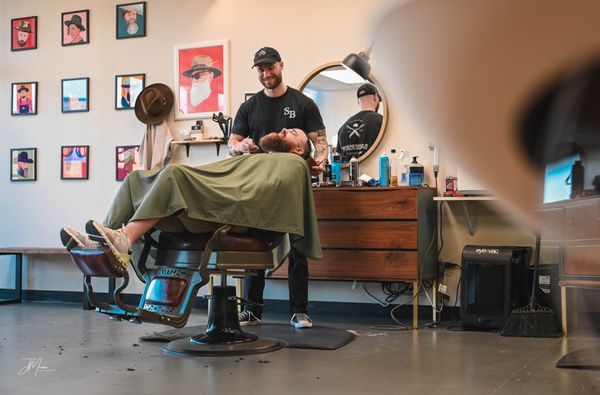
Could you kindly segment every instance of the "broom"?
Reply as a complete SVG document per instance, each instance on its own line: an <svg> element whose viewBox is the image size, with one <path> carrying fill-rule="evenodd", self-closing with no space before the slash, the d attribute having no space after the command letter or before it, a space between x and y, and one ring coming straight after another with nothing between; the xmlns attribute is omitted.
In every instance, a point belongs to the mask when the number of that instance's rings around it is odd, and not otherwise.
<svg viewBox="0 0 600 395"><path fill-rule="evenodd" d="M538 287L538 269L539 263L541 238L539 234L536 237L536 248L534 260L534 269L531 293L530 299L528 305L513 310L499 335L506 336L529 337L558 337L562 335L558 329L553 310L542 306L537 303L535 294Z"/></svg>

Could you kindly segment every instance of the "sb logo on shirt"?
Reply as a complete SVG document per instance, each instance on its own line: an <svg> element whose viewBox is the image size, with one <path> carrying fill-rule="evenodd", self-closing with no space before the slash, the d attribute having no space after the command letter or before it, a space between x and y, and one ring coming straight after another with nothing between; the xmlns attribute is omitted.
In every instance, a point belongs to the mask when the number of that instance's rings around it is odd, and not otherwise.
<svg viewBox="0 0 600 395"><path fill-rule="evenodd" d="M290 108L289 107L285 107L284 110L284 116L286 116L291 119L296 117L296 111L294 110L290 110Z"/></svg>

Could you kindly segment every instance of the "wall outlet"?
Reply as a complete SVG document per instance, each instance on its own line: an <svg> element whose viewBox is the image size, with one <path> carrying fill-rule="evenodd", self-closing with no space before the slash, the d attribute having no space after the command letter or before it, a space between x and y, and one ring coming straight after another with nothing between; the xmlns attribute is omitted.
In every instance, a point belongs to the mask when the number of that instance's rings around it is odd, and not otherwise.
<svg viewBox="0 0 600 395"><path fill-rule="evenodd" d="M438 292L442 293L443 294L447 294L447 286L445 284L441 283L438 286Z"/></svg>

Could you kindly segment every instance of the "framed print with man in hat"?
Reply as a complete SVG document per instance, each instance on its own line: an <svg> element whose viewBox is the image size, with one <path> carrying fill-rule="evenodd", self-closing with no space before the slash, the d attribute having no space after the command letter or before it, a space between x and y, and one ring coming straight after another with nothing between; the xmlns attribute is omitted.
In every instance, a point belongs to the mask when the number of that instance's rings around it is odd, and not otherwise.
<svg viewBox="0 0 600 395"><path fill-rule="evenodd" d="M116 181L123 181L127 176L129 174L134 171L142 168L140 164L141 163L140 150L140 145L132 145L128 146L116 146Z"/></svg>
<svg viewBox="0 0 600 395"><path fill-rule="evenodd" d="M19 82L11 84L11 115L37 115L37 98L38 94L37 92L38 82Z"/></svg>
<svg viewBox="0 0 600 395"><path fill-rule="evenodd" d="M115 110L130 110L134 108L137 97L145 87L145 73L136 74L115 75Z"/></svg>
<svg viewBox="0 0 600 395"><path fill-rule="evenodd" d="M146 36L146 2L137 2L133 3L121 4L116 5L116 38L118 39L137 38Z"/></svg>
<svg viewBox="0 0 600 395"><path fill-rule="evenodd" d="M35 181L37 178L37 148L16 148L10 150L11 166L10 165L11 172L10 181Z"/></svg>
<svg viewBox="0 0 600 395"><path fill-rule="evenodd" d="M36 49L37 47L37 32L38 28L37 23L37 16L11 19L11 51L16 51Z"/></svg>
<svg viewBox="0 0 600 395"><path fill-rule="evenodd" d="M229 77L228 40L175 46L174 55L174 80L176 107L175 119L186 119L211 118L213 113L223 112L227 114L229 107L229 92L228 85Z"/></svg>
<svg viewBox="0 0 600 395"><path fill-rule="evenodd" d="M90 40L89 17L89 10L81 10L77 11L66 12L61 14L62 40L62 46L67 46L89 44Z"/></svg>
<svg viewBox="0 0 600 395"><path fill-rule="evenodd" d="M89 179L89 146L85 145L86 146L61 146L61 179Z"/></svg>

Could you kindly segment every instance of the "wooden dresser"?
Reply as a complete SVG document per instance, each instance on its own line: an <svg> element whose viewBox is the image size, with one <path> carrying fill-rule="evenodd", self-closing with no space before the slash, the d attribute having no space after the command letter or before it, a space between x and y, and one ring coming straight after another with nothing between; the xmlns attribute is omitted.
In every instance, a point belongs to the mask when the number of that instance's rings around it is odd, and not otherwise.
<svg viewBox="0 0 600 395"><path fill-rule="evenodd" d="M551 261L559 263L562 306L562 318L563 332L567 335L566 308L566 288L600 288L600 196L567 200L545 205L540 211L543 219L542 244L542 256Z"/></svg>
<svg viewBox="0 0 600 395"><path fill-rule="evenodd" d="M437 267L437 238L435 234L437 219L433 198L435 194L435 188L398 187L380 188L363 187L357 188L323 188L313 189L323 254L323 259L309 262L309 276L311 280L344 280L406 282L412 282L414 293L418 292L421 279L435 279ZM287 277L287 265L273 273L274 278ZM413 320L417 322L418 297L413 306Z"/></svg>

